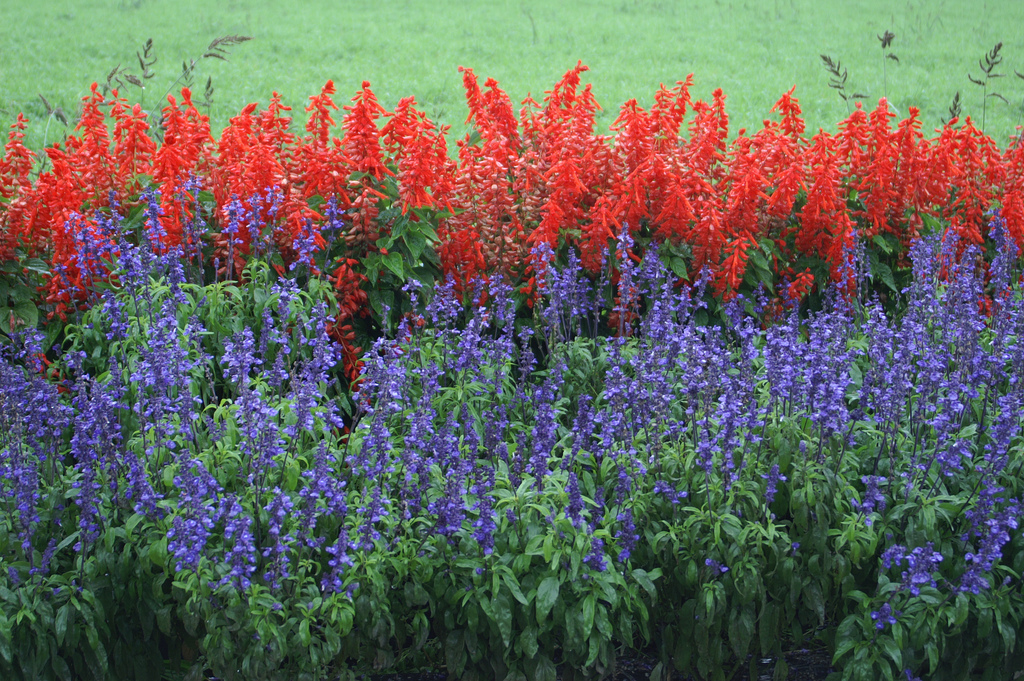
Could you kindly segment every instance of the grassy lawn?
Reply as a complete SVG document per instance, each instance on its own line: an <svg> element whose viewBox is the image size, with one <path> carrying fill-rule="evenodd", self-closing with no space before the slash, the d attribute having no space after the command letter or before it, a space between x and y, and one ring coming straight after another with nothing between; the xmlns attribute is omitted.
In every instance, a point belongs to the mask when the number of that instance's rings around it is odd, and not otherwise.
<svg viewBox="0 0 1024 681"><path fill-rule="evenodd" d="M390 0L386 2L233 0L213 4L196 0L39 0L28 3L8 3L0 30L0 122L6 127L21 110L34 121L27 142L34 148L43 144L46 112L38 93L73 116L80 98L118 63L138 72L135 53L152 36L158 61L143 104L154 107L180 72L182 59L199 56L211 39L228 34L250 35L253 41L232 49L229 62L202 61L195 90L211 75L216 90L211 115L217 131L248 101L266 102L275 89L297 110L330 78L336 82L340 101L350 98L364 79L370 80L383 105L390 108L403 96L414 95L431 117L461 133L465 113L458 65L472 67L482 78L494 77L516 102L531 92L536 99L579 59L591 67L590 80L604 109L599 123L607 127L624 101L634 96L647 107L659 82L671 83L694 72L698 98L721 86L727 95L733 128L758 126L775 100L795 83L810 129L831 128L846 115L846 104L830 89L818 56L824 53L839 59L849 70L848 89L866 94L870 103L883 94L883 59L877 35L889 29L897 35L892 48L901 63L889 62L887 91L902 116L910 105L921 107L926 131L940 125L954 93L960 90L965 112L980 120L982 92L966 75L978 75L978 59L1002 40L1004 63L995 70L1008 75L994 83L1010 103L989 99L986 128L1002 145L1019 121L1024 83L1012 74L1024 68L1024 2L995 0L813 2L809 0L699 0L689 3L623 0L551 3L540 0ZM64 127L52 121L45 140L60 139Z"/></svg>

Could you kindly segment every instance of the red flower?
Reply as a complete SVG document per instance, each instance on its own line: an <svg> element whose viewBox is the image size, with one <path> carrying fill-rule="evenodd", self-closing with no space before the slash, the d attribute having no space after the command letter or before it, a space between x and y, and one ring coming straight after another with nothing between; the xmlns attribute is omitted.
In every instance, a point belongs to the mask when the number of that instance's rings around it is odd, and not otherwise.
<svg viewBox="0 0 1024 681"><path fill-rule="evenodd" d="M0 260L14 259L14 249L20 245L32 246L32 235L27 223L25 215L31 204L34 191L29 175L36 155L26 148L23 143L27 120L20 112L9 133L8 141L4 148L4 155L0 160L0 198L7 199L11 202L7 204L0 203Z"/></svg>
<svg viewBox="0 0 1024 681"><path fill-rule="evenodd" d="M162 111L165 128L163 142L154 152L152 171L154 179L161 191L162 226L166 235L165 244L174 245L182 243L184 222L191 217L190 207L195 197L183 192L180 188L190 176L203 174L211 163L213 139L210 133L208 118L200 113L192 103L190 90L184 87L181 92L183 110L178 105L174 97L168 95L168 104Z"/></svg>
<svg viewBox="0 0 1024 681"><path fill-rule="evenodd" d="M833 278L838 278L843 264L843 249L848 244L854 226L843 197L836 138L822 131L812 138L812 145L807 154L812 178L806 203L798 215L801 225L796 241L797 250L806 254L820 254L832 267Z"/></svg>
<svg viewBox="0 0 1024 681"><path fill-rule="evenodd" d="M369 81L363 81L361 90L352 100L353 104L343 108L349 112L343 119L342 127L345 131L342 144L354 172L365 173L378 180L391 173L383 162L379 131L376 124L376 119L388 113L379 103L371 89Z"/></svg>

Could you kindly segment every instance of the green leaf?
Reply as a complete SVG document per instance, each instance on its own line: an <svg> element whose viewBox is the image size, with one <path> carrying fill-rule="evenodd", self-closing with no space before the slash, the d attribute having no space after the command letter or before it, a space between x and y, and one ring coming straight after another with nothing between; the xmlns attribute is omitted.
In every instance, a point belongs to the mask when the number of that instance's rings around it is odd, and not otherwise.
<svg viewBox="0 0 1024 681"><path fill-rule="evenodd" d="M513 574L509 571L502 574L503 581L510 591L515 599L523 605L525 606L529 604L529 602L522 592L518 583Z"/></svg>
<svg viewBox="0 0 1024 681"><path fill-rule="evenodd" d="M168 604L155 611L157 624L161 632L169 636L171 632L171 605Z"/></svg>
<svg viewBox="0 0 1024 681"><path fill-rule="evenodd" d="M43 274L49 273L49 268L46 262L38 258L28 258L23 264L26 269Z"/></svg>
<svg viewBox="0 0 1024 681"><path fill-rule="evenodd" d="M404 281L405 277L403 260L400 253L394 252L389 252L388 254L382 257L382 261L385 266L389 270L400 280Z"/></svg>
<svg viewBox="0 0 1024 681"><path fill-rule="evenodd" d="M952 626L959 627L967 620L969 613L968 599L964 593L959 593L956 598L954 612L949 614L949 622Z"/></svg>
<svg viewBox="0 0 1024 681"><path fill-rule="evenodd" d="M589 637L593 628L596 603L596 597L592 594L588 594L583 601L579 612L581 631L581 636L585 639Z"/></svg>
<svg viewBox="0 0 1024 681"><path fill-rule="evenodd" d="M832 658L832 663L835 664L845 655L857 645L857 641L850 639L846 639L838 644Z"/></svg>
<svg viewBox="0 0 1024 681"><path fill-rule="evenodd" d="M65 681L72 681L73 677L70 669L66 661L54 650L51 659L51 666L55 674L61 679Z"/></svg>
<svg viewBox="0 0 1024 681"><path fill-rule="evenodd" d="M925 651L928 657L930 671L934 674L938 670L939 658L939 654L937 646L934 641L929 641L925 647Z"/></svg>
<svg viewBox="0 0 1024 681"><path fill-rule="evenodd" d="M779 637L779 619L780 615L779 606L774 603L767 603L763 609L760 620L759 633L762 656L766 656L773 651L775 645Z"/></svg>
<svg viewBox="0 0 1024 681"><path fill-rule="evenodd" d="M560 583L557 577L549 576L542 580L538 588L536 603L536 609L537 623L542 626L545 620L558 599Z"/></svg>
<svg viewBox="0 0 1024 681"><path fill-rule="evenodd" d="M1004 651L1007 655L1014 650L1017 635L1015 630L1006 622L999 622L999 629L1004 645Z"/></svg>
<svg viewBox="0 0 1024 681"><path fill-rule="evenodd" d="M426 240L422 235L414 233L410 233L406 238L405 242L408 247L413 260L419 260L427 244Z"/></svg>
<svg viewBox="0 0 1024 681"><path fill-rule="evenodd" d="M733 611L728 626L729 641L738 660L746 657L755 628L753 608L744 608L741 612Z"/></svg>
<svg viewBox="0 0 1024 681"><path fill-rule="evenodd" d="M647 571L637 568L632 571L632 576L648 593L653 600L657 595L657 590Z"/></svg>
<svg viewBox="0 0 1024 681"><path fill-rule="evenodd" d="M519 644L524 655L528 658L534 658L537 654L538 650L537 635L537 628L533 626L529 626L519 635Z"/></svg>
<svg viewBox="0 0 1024 681"><path fill-rule="evenodd" d="M539 681L556 681L557 677L557 673L556 668L552 660L546 655L541 655L534 658L527 658L526 663L526 671L529 679ZM517 678L510 674L508 678Z"/></svg>
<svg viewBox="0 0 1024 681"><path fill-rule="evenodd" d="M492 609L494 620L498 627L504 645L507 649L511 644L513 615L510 601L505 591L501 591L492 600Z"/></svg>
<svg viewBox="0 0 1024 681"><path fill-rule="evenodd" d="M688 270L685 261L681 258L676 256L672 256L669 264L672 271L677 277L688 279Z"/></svg>
<svg viewBox="0 0 1024 681"><path fill-rule="evenodd" d="M445 645L445 659L447 668L451 674L457 677L461 675L466 663L466 651L464 641L464 633L461 631L451 631L448 635Z"/></svg>
<svg viewBox="0 0 1024 681"><path fill-rule="evenodd" d="M407 605L413 607L426 605L429 601L429 595L422 585L416 582L408 581L405 586L405 594Z"/></svg>
<svg viewBox="0 0 1024 681"><path fill-rule="evenodd" d="M788 665L784 657L780 657L776 663L773 673L773 681L784 681L789 678L788 670L789 671Z"/></svg>
<svg viewBox="0 0 1024 681"><path fill-rule="evenodd" d="M381 255L378 253L370 253L362 260L365 275L371 284L376 285L378 281L381 267ZM373 287L370 291L372 295L377 289Z"/></svg>
<svg viewBox="0 0 1024 681"><path fill-rule="evenodd" d="M149 554L150 561L157 566L163 566L166 564L167 552L167 542L165 538L150 545Z"/></svg>
<svg viewBox="0 0 1024 681"><path fill-rule="evenodd" d="M584 665L585 669L591 667L597 659L601 648L601 638L595 633L594 635L590 636L588 644L588 655Z"/></svg>
<svg viewBox="0 0 1024 681"><path fill-rule="evenodd" d="M883 263L878 263L872 267L872 277L880 279L890 290L896 293L899 293L891 268L887 265Z"/></svg>
<svg viewBox="0 0 1024 681"><path fill-rule="evenodd" d="M139 523L146 519L142 514L134 513L125 523L125 530L129 535L139 524Z"/></svg>
<svg viewBox="0 0 1024 681"><path fill-rule="evenodd" d="M892 248L883 235L877 234L872 237L872 241L883 253L888 254L892 254Z"/></svg>
<svg viewBox="0 0 1024 681"><path fill-rule="evenodd" d="M611 640L614 632L612 625L608 618L607 609L603 604L598 604L595 613L595 625L598 631L603 636L605 640Z"/></svg>
<svg viewBox="0 0 1024 681"><path fill-rule="evenodd" d="M56 638L58 645L63 645L67 629L68 619L70 607L66 604L59 608L56 616L54 626Z"/></svg>
<svg viewBox="0 0 1024 681"><path fill-rule="evenodd" d="M766 270L770 270L769 262L759 249L755 248L749 248L747 254L750 262L758 268Z"/></svg>
<svg viewBox="0 0 1024 681"><path fill-rule="evenodd" d="M806 585L803 591L805 604L811 608L818 616L821 623L824 624L825 618L824 601L820 587L816 581L812 581Z"/></svg>
<svg viewBox="0 0 1024 681"><path fill-rule="evenodd" d="M9 335L12 331L16 331L21 325L22 317L15 308L4 307L0 309L0 330ZM14 328L12 328L11 321L15 321Z"/></svg>
<svg viewBox="0 0 1024 681"><path fill-rule="evenodd" d="M895 664L897 668L901 668L903 666L902 659L902 654L900 648L892 638L887 636L878 636L877 641L882 647L887 655Z"/></svg>
<svg viewBox="0 0 1024 681"><path fill-rule="evenodd" d="M284 487L286 491L294 491L297 487L297 483L301 472L299 463L294 460L290 460L284 470Z"/></svg>
<svg viewBox="0 0 1024 681"><path fill-rule="evenodd" d="M383 309L380 291L376 288L371 288L368 293L368 301L376 316L381 317Z"/></svg>

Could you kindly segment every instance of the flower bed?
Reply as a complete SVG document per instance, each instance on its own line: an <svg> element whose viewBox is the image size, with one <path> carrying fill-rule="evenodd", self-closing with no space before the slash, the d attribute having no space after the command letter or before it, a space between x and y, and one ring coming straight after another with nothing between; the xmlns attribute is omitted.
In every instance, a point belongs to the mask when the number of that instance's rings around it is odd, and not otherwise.
<svg viewBox="0 0 1024 681"><path fill-rule="evenodd" d="M792 93L779 100L781 120L727 144L724 100L689 102L687 82L659 92L651 112L627 102L612 140L593 135L594 98L579 82L580 65L517 118L497 84L463 73L475 132L448 158L445 137L408 100L386 113L365 84L342 120L343 139L331 138L332 85L312 99L306 136L294 136L277 97L264 113L247 107L216 142L188 97L168 105L160 144L151 139L142 112L114 96L112 137L94 88L75 138L46 152L52 166L32 179L32 157L13 130L0 171L4 321L0 358L0 481L7 502L0 519L0 671L4 678L98 678L212 674L221 678L331 678L373 670L444 668L455 678L545 679L605 676L631 650L656 652L655 679L679 673L719 679L759 656L776 658L781 678L787 649L813 641L828 648L843 677L1005 678L1022 664L1024 540L1020 533L1024 344L1020 202L1024 144L1000 151L967 121L924 140L913 117L892 130L884 101L871 116L858 109L839 131L806 139Z"/></svg>
<svg viewBox="0 0 1024 681"><path fill-rule="evenodd" d="M338 394L339 347L329 337L331 286L315 277L302 290L257 259L245 269L245 282L192 283L183 257L153 236L139 247L121 239L99 302L66 328L58 382L44 380L38 336L3 346L3 478L7 501L0 579L0 666L13 678L134 675L195 665L223 678L294 678L361 670L443 665L456 678L547 678L608 673L621 652L654 644L662 679L672 670L718 679L751 652L783 659L784 646L820 637L848 678L928 672L932 678L961 678L979 668L996 678L1022 661L1014 638L1024 619L1020 574L1024 559L1019 517L1024 309L1016 247L1004 237L987 285L978 275L975 248L918 240L906 315L888 320L877 302L862 305L836 293L826 308L803 321L794 310L766 329L732 300L721 324L698 323L704 304L698 290L679 289L653 249L636 265L624 234L605 272L617 271L614 337L597 337L606 290L577 264L540 271L534 324L517 324L511 288L496 279L465 291L460 304L454 280L434 291L407 285L412 313L370 349L348 414ZM994 303L987 318L977 303L987 289Z"/></svg>
<svg viewBox="0 0 1024 681"><path fill-rule="evenodd" d="M692 277L708 266L715 292L726 297L764 285L779 296L800 296L838 277L843 253L860 235L872 259L874 284L894 297L903 289L907 247L917 235L940 229L954 231L963 242L982 246L987 236L986 212L998 208L1016 245L1024 245L1024 148L1017 137L1003 152L968 119L952 119L930 139L922 134L916 108L894 127L884 98L872 112L857 107L834 134L821 131L808 138L794 91L783 94L760 131L740 130L731 142L724 94L718 89L710 103L690 99L691 78L656 92L650 110L631 100L623 105L610 137L595 132L596 97L580 80L587 67L579 63L547 92L542 104L526 99L517 115L507 95L489 78L482 89L472 69L462 69L472 133L457 142L457 159L450 157L447 130L435 127L408 97L390 112L381 107L367 82L344 110L341 138L334 136L335 88L331 81L309 102L304 134L292 133L290 111L275 94L265 111L247 105L216 140L187 88L168 101L157 129L144 110L113 93L107 98L94 83L73 137L46 150L42 160L22 145L23 116L13 125L0 167L0 260L9 261L8 274L43 279L45 302L14 288L0 302L0 328L33 323L38 308L61 315L88 300L89 283L96 275L80 255L112 215L127 218L131 226L152 222L164 247L187 246L233 279L251 254L272 251L278 269L304 263L335 277L339 341L353 343L342 328L366 314L378 314L410 276L428 284L451 274L462 285L478 276L503 276L529 288L533 273L531 250L543 243L563 255L566 247L578 247L584 268L596 273L602 253L626 226L639 249L658 242L678 275Z"/></svg>

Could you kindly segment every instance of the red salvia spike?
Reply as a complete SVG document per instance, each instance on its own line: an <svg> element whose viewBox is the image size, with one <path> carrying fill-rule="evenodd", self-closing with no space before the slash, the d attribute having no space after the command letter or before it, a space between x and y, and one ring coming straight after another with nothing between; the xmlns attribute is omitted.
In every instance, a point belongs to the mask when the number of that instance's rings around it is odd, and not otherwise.
<svg viewBox="0 0 1024 681"><path fill-rule="evenodd" d="M207 173L211 162L209 156L214 145L210 132L208 118L197 111L191 100L191 92L185 87L181 92L182 102L180 107L173 96L168 96L168 104L162 111L165 128L163 141L155 151L152 170L154 179L161 189L161 202L163 226L168 245L181 242L185 221L191 218L191 206L195 197L182 193L181 186L191 176L201 176Z"/></svg>
<svg viewBox="0 0 1024 681"><path fill-rule="evenodd" d="M486 91L483 95L483 105L487 114L487 130L481 133L496 137L504 141L504 146L509 158L515 156L520 145L519 125L512 107L511 101L507 94L498 87L498 82L489 77L485 83Z"/></svg>
<svg viewBox="0 0 1024 681"><path fill-rule="evenodd" d="M752 151L750 138L741 138L735 142L730 165L730 172L726 183L729 187L723 218L726 236L730 241L726 249L726 260L716 282L717 292L735 291L741 282L748 257L747 250L751 245L755 245L759 230L759 217L767 196L764 191L765 179L760 166L760 158Z"/></svg>
<svg viewBox="0 0 1024 681"><path fill-rule="evenodd" d="M331 96L335 93L334 81L328 81L321 90L320 94L312 97L306 111L311 113L306 125L307 135L297 141L291 157L293 161L290 171L303 200L318 195L326 201L333 198L342 210L348 209L351 205L347 190L351 163L344 155L339 138L331 136L331 128L336 124L330 112L338 109Z"/></svg>
<svg viewBox="0 0 1024 681"><path fill-rule="evenodd" d="M311 142L319 148L327 148L330 138L330 129L336 124L330 112L338 109L332 98L336 91L333 81L329 79L322 88L320 94L309 97L310 102L305 111L311 113L304 129L311 134Z"/></svg>
<svg viewBox="0 0 1024 681"><path fill-rule="evenodd" d="M742 281L748 257L747 250L753 245L751 240L744 236L732 240L726 245L725 250L728 254L717 273L714 283L714 287L717 294L723 296L724 301L734 298Z"/></svg>
<svg viewBox="0 0 1024 681"><path fill-rule="evenodd" d="M898 151L894 148L892 132L888 122L896 116L889 110L887 101L883 97L874 111L870 114L865 164L863 174L853 186L857 191L865 209L860 215L867 218L868 224L864 230L864 236L869 239L882 232L893 232L890 222L897 201L893 187Z"/></svg>
<svg viewBox="0 0 1024 681"><path fill-rule="evenodd" d="M677 82L675 87L670 90L662 85L655 95L655 103L651 110L652 127L655 135L654 144L660 151L667 151L675 147L678 142L680 129L688 108L692 103L689 92L693 84L693 73L687 76L686 80Z"/></svg>
<svg viewBox="0 0 1024 681"><path fill-rule="evenodd" d="M36 155L24 146L24 134L28 121L23 114L19 113L10 130L4 149L4 155L0 160L0 197L9 200L7 204L0 203L0 260L14 260L15 249L20 245L30 248L29 255L36 255L31 232L28 227L26 213L32 204L35 190L29 177Z"/></svg>
<svg viewBox="0 0 1024 681"><path fill-rule="evenodd" d="M483 104L483 96L479 86L477 78L474 73L472 68L459 66L457 71L463 75L463 85L466 92L466 97L469 113L465 122L467 124L477 121L478 126L481 120L486 114Z"/></svg>
<svg viewBox="0 0 1024 681"><path fill-rule="evenodd" d="M1001 216L1005 222L1007 233L1014 241L1019 249L1024 250L1024 144L1018 127L1018 136L1013 139L1003 155L1002 162L1006 176L1001 199Z"/></svg>
<svg viewBox="0 0 1024 681"><path fill-rule="evenodd" d="M919 110L915 107L910 107L908 117L899 123L893 144L897 152L897 161L894 179L895 217L900 228L897 232L904 250L908 249L912 241L917 238L922 221L922 216L926 214L935 215L934 207L938 197L931 196L928 177L931 171L927 166L926 147L920 128ZM902 219L908 212L910 219Z"/></svg>
<svg viewBox="0 0 1024 681"><path fill-rule="evenodd" d="M361 90L352 100L353 104L344 107L347 113L342 122L342 127L345 131L342 144L354 172L365 173L378 180L392 173L383 162L380 134L376 124L377 119L387 114L386 110L381 106L371 89L369 81L363 81Z"/></svg>
<svg viewBox="0 0 1024 681"><path fill-rule="evenodd" d="M841 195L841 178L837 155L834 148L837 139L822 131L812 139L812 146L808 152L811 180L806 203L799 213L800 229L796 237L797 250L806 254L821 254L830 263L833 279L838 278L842 268L843 249L855 227Z"/></svg>
<svg viewBox="0 0 1024 681"><path fill-rule="evenodd" d="M0 197L10 199L14 197L20 189L31 187L29 177L36 155L24 146L24 131L27 126L28 120L22 113L18 113L16 120L11 126L7 142L4 147L4 155L0 162Z"/></svg>
<svg viewBox="0 0 1024 681"><path fill-rule="evenodd" d="M970 244L982 245L988 221L986 214L993 200L996 187L1001 185L1004 175L1000 155L993 141L976 128L969 116L951 137L959 175L958 181L953 184L953 202L949 203L946 214L951 230L958 234L963 248Z"/></svg>
<svg viewBox="0 0 1024 681"><path fill-rule="evenodd" d="M660 211L656 214L654 221L657 236L663 241L678 243L687 238L690 233L690 227L696 220L696 216L683 181L679 176L673 176L668 180L669 184L664 197L660 204Z"/></svg>
<svg viewBox="0 0 1024 681"><path fill-rule="evenodd" d="M854 182L859 182L863 177L869 134L867 114L863 110L860 102L856 102L853 112L843 121L839 125L839 130L834 147L834 152L847 177Z"/></svg>
<svg viewBox="0 0 1024 681"><path fill-rule="evenodd" d="M605 253L612 245L618 234L622 224L617 206L618 203L613 196L607 194L598 198L594 206L589 212L586 223L582 228L580 240L580 253L581 265L592 274L599 273Z"/></svg>
<svg viewBox="0 0 1024 681"><path fill-rule="evenodd" d="M794 140L798 140L804 132L806 127L802 115L802 111L797 98L793 96L796 86L794 86L789 90L772 107L771 111L779 113L781 117L781 128L784 135Z"/></svg>

